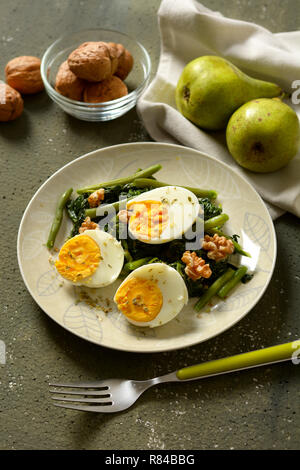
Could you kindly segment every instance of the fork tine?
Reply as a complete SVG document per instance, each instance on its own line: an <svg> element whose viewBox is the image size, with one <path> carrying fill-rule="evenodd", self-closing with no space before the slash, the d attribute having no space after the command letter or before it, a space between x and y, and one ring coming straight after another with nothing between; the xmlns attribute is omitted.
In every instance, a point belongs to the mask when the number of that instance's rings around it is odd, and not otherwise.
<svg viewBox="0 0 300 470"><path fill-rule="evenodd" d="M53 403L53 405L58 407L76 410L81 411L86 411L102 413L111 413L119 410L114 410L113 407L109 406L100 406L80 405L72 405L67 404Z"/></svg>
<svg viewBox="0 0 300 470"><path fill-rule="evenodd" d="M103 389L107 389L109 388L104 382L100 381L96 382L89 382L69 383L49 383L49 386L55 387L74 388L92 388Z"/></svg>
<svg viewBox="0 0 300 470"><path fill-rule="evenodd" d="M67 397L61 398L63 397L59 397L51 396L52 400L64 401L68 401L78 403L82 403L107 404L112 404L112 399L111 401L110 397L102 398L75 398Z"/></svg>
<svg viewBox="0 0 300 470"><path fill-rule="evenodd" d="M71 390L59 390L49 389L49 392L55 394L74 395L80 396L84 395L89 396L101 396L104 398L110 396L110 393L108 393L108 390L93 390L95 391L89 390L75 390L77 391Z"/></svg>

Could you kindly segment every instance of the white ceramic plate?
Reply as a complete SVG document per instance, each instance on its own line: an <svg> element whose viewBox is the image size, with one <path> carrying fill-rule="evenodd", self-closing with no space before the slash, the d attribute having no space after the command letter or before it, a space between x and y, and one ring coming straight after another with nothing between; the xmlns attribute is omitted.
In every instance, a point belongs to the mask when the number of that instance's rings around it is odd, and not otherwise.
<svg viewBox="0 0 300 470"><path fill-rule="evenodd" d="M92 152L73 161L58 171L41 186L28 205L21 222L18 237L18 261L24 281L31 295L42 309L56 322L73 333L91 342L114 349L136 352L154 352L174 350L200 343L221 333L236 323L250 311L262 296L272 276L276 254L276 241L274 227L268 211L260 197L250 184L228 166L211 157L185 147L156 143L135 143L114 146ZM248 283L239 285L226 301L219 301L209 313L203 311L198 314L192 309L197 299L192 299L176 318L166 325L152 329L135 327L129 324L117 310L111 300L120 281L100 290L89 289L96 304L90 307L86 301L79 301L78 290L62 280L49 260L49 252L45 246L58 197L71 185L74 189L134 173L139 166L144 168L160 162L163 167L159 174L159 179L174 184L214 189L219 193L218 200L222 203L224 211L230 216L227 233L238 233L241 237L240 242L253 256L251 262L255 268L255 277ZM65 215L55 246L60 247L70 232L71 223ZM242 262L250 260L243 256ZM110 311L105 313L108 307Z"/></svg>

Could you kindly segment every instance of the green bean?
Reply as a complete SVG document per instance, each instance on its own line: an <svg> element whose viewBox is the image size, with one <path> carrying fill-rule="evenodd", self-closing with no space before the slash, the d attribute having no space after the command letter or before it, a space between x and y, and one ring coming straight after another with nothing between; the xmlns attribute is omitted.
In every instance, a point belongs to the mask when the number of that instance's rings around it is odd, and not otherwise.
<svg viewBox="0 0 300 470"><path fill-rule="evenodd" d="M120 205L124 204L124 208L126 208L126 205L128 201L134 197L133 195L132 197L125 199L120 200L110 204L104 204L97 207L99 207L103 210L103 214L100 215L103 215L108 214L114 211L115 211L116 214L120 209ZM86 217L90 217L92 219L97 217L97 208L90 208L85 210L85 213Z"/></svg>
<svg viewBox="0 0 300 470"><path fill-rule="evenodd" d="M139 171L134 174L127 177L125 177L101 183L91 186L79 189L77 191L78 194L89 193L91 193L100 188L106 188L112 186L118 185L122 186L126 184L131 183L135 179L140 177L142 178L151 176L162 168L162 166L158 164L157 164L143 170Z"/></svg>
<svg viewBox="0 0 300 470"><path fill-rule="evenodd" d="M122 239L121 242L124 252L124 255L128 265L129 262L132 262L133 259L128 248L128 245L126 240L124 239Z"/></svg>
<svg viewBox="0 0 300 470"><path fill-rule="evenodd" d="M232 268L228 268L223 275L222 275L211 285L197 302L194 307L195 311L200 311L208 302L214 295L216 295L224 284L231 279L235 271Z"/></svg>
<svg viewBox="0 0 300 470"><path fill-rule="evenodd" d="M219 227L223 225L229 218L230 217L226 214L224 213L217 216L213 217L209 219L204 222L204 230L207 231L213 228Z"/></svg>
<svg viewBox="0 0 300 470"><path fill-rule="evenodd" d="M134 179L133 184L135 187L140 188L149 187L156 188L161 187L170 186L170 183L167 183L155 180L148 178L149 179L145 178L137 177L139 178ZM203 198L216 199L217 197L217 192L213 190L209 190L197 188L186 186L176 185L192 192L199 198Z"/></svg>
<svg viewBox="0 0 300 470"><path fill-rule="evenodd" d="M220 298L224 299L228 294L240 281L247 271L247 267L245 266L240 266L234 273L231 279L224 284L217 294Z"/></svg>
<svg viewBox="0 0 300 470"><path fill-rule="evenodd" d="M61 225L62 220L63 216L63 210L73 191L73 190L74 189L70 188L64 192L59 199L57 204L53 221L50 230L48 238L46 245L49 250L53 248L57 234Z"/></svg>
<svg viewBox="0 0 300 470"><path fill-rule="evenodd" d="M85 210L85 215L86 217L90 217L92 219L96 218L96 208L90 208Z"/></svg>
<svg viewBox="0 0 300 470"><path fill-rule="evenodd" d="M235 252L236 252L244 256L249 257L251 258L251 254L245 251L244 250L242 246L230 236L229 236L225 234L220 230L215 228L210 228L212 229L208 229L208 232L215 233L219 235L220 236L225 236L225 238L229 239L232 241L235 248Z"/></svg>
<svg viewBox="0 0 300 470"><path fill-rule="evenodd" d="M128 262L125 264L123 269L126 271L132 271L146 264L154 258L151 257L147 257L145 258L141 258L137 260L129 262Z"/></svg>

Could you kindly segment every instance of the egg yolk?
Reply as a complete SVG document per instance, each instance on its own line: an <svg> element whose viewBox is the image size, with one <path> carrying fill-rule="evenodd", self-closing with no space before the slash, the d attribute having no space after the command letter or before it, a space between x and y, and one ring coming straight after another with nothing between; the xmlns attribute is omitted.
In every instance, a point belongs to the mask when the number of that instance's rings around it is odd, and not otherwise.
<svg viewBox="0 0 300 470"><path fill-rule="evenodd" d="M59 257L55 264L56 267L61 276L73 282L79 281L92 275L96 270L100 262L101 254L98 244L90 237L86 235L80 235L68 240L62 247L59 253Z"/></svg>
<svg viewBox="0 0 300 470"><path fill-rule="evenodd" d="M127 205L127 209L132 213L130 217L129 224L130 230L138 236L139 234L150 239L159 237L166 227L169 218L167 205L159 201L152 201L133 202Z"/></svg>
<svg viewBox="0 0 300 470"><path fill-rule="evenodd" d="M115 298L118 308L125 316L134 321L139 322L148 322L154 319L160 312L163 302L162 292L154 281L143 279L138 279L133 277L127 280L117 291Z"/></svg>

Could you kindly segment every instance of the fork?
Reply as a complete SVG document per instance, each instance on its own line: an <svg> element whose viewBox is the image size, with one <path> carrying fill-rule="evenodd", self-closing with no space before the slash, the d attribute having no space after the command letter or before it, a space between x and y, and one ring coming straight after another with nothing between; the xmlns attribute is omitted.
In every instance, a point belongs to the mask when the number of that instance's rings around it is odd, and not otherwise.
<svg viewBox="0 0 300 470"><path fill-rule="evenodd" d="M187 367L162 376L143 381L116 379L75 383L50 383L50 392L55 405L60 407L83 411L107 413L118 412L129 408L139 397L148 388L161 383L172 382L184 382L242 370L265 365L291 360L295 365L300 362L298 358L300 354L300 339L292 342L228 357L207 362ZM64 390L57 390L59 388Z"/></svg>

